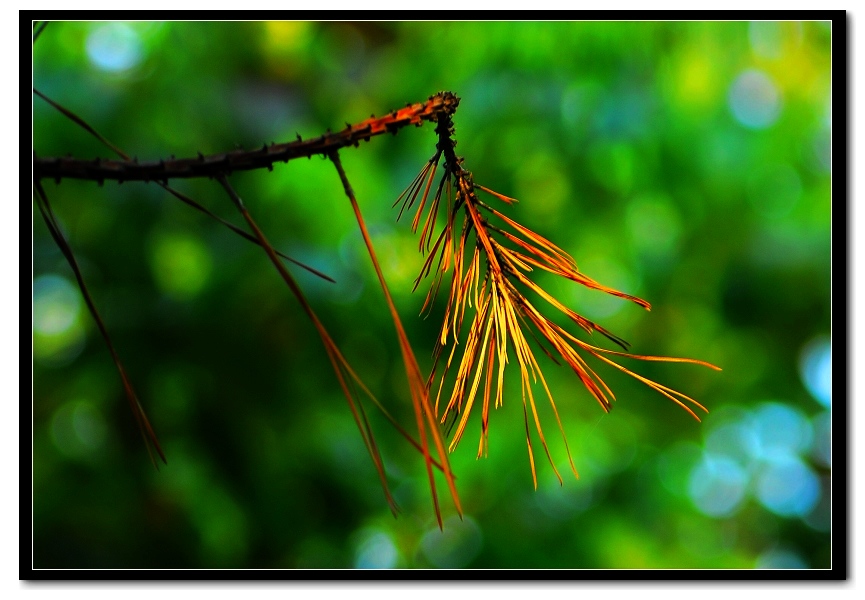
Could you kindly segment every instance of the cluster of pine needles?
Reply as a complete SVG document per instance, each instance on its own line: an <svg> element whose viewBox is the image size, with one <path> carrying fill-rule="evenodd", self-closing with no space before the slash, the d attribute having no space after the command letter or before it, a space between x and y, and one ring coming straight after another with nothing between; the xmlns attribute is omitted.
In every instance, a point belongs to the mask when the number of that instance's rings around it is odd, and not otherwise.
<svg viewBox="0 0 865 600"><path fill-rule="evenodd" d="M434 364L426 383L428 391L435 387L435 411L442 423L457 423L448 448L453 451L460 442L475 405L480 403L481 427L477 456L488 455L490 406L502 407L505 371L513 356L519 366L526 439L533 480L538 485L529 422L533 423L541 445L559 481L563 482L550 452L539 417L535 387L539 381L561 432L571 469L578 477L556 404L527 336L556 364L562 359L607 413L616 397L609 387L584 358L589 355L629 375L669 398L699 421L691 405L706 412L706 407L688 396L631 371L614 360L615 356L651 361L694 363L718 370L714 365L695 359L638 355L603 348L584 342L543 314L523 291L528 289L589 334L599 333L627 351L628 343L560 302L531 279L536 268L599 291L631 301L649 310L649 302L603 285L580 272L573 258L551 241L525 227L478 197L478 191L507 206L518 201L474 182L471 173L462 167L463 159L454 155L453 122L443 115L437 129L439 139L437 151L393 205L401 204L398 218L417 204L411 227L415 234L420 226L419 250L427 257L415 282L415 289L428 277L433 278L421 312L430 311L447 275L451 274L445 314L433 354ZM455 364L457 369L453 387L443 395L445 380ZM460 341L468 308L470 323L464 341ZM443 172L432 194L436 173L443 160ZM436 236L435 229L438 221L445 222Z"/></svg>
<svg viewBox="0 0 865 600"><path fill-rule="evenodd" d="M417 426L417 439L397 422L352 369L283 262L287 260L325 279L330 278L274 249L227 178L233 168L259 168L246 158L268 155L268 149L185 160L176 163L211 165L208 175L219 183L249 228L246 232L167 184L168 178L199 175L167 169L154 180L172 196L261 247L317 330L378 475L386 498L394 514L398 510L389 488L384 464L361 400L365 397L374 404L405 439L423 455L439 527L443 526L434 471L443 473L457 512L463 513L448 457L462 438L470 416L480 396L481 426L478 456L487 455L490 406L502 407L505 369L514 356L519 365L526 439L533 480L537 484L530 420L557 476L562 481L546 443L538 412L535 386L540 382L562 433L572 471L577 475L554 399L526 335L530 336L550 359L567 364L605 411L610 409L614 393L584 359L589 355L628 374L677 403L696 418L691 406L707 410L692 398L639 375L618 364L613 357L628 357L642 360L695 363L717 369L706 362L690 359L634 355L587 344L542 314L522 290L530 291L565 315L588 334L597 332L627 350L627 343L555 299L530 278L534 268L546 271L593 289L633 301L649 310L648 302L602 285L578 271L575 261L557 245L521 225L478 197L478 191L507 206L517 201L473 182L471 173L462 168L463 159L454 155L453 120L460 99L450 92L441 92L422 102L308 141L302 140L272 147L273 161L322 154L334 164L357 221L389 309L399 341ZM427 378L422 375L384 277L358 203L337 150L411 124L419 126L425 121L435 122L438 142L435 154L399 198L400 216L417 205L411 226L414 233L420 228L419 248L426 257L414 288L429 276L433 279L422 310L430 312L448 274L451 278L446 310L434 350L434 365ZM155 465L155 453L165 463L167 459L122 364L48 198L41 179L73 177L97 181L130 179L139 165L76 114L34 89L34 93L111 150L120 160L112 162L96 160L85 171L72 159L64 172L61 159L34 160L34 196L48 230L66 257L119 373L125 393ZM456 364L456 380L450 392L443 395L445 379ZM442 434L442 424L457 424L448 447ZM471 321L465 339L460 342L467 312ZM34 42L45 27L34 27ZM443 161L442 174L436 185L435 175ZM62 169L47 175L46 167ZM261 163L271 171L271 161Z"/></svg>

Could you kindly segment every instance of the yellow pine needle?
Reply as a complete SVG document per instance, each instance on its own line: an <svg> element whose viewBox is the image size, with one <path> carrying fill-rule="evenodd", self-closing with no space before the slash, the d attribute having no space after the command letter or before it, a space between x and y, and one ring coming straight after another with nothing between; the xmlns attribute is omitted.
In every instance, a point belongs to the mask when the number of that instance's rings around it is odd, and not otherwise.
<svg viewBox="0 0 865 600"><path fill-rule="evenodd" d="M508 329L515 348L515 352L520 366L523 401L525 406L527 396L537 432L549 461L558 480L562 484L562 479L550 454L540 422L532 388L532 383L537 381L539 371L532 352L519 326L514 305L507 296L504 296L504 306Z"/></svg>
<svg viewBox="0 0 865 600"><path fill-rule="evenodd" d="M471 292L473 286L476 292L480 269L479 264L480 257L477 247L465 275L462 286L460 287L457 301L460 305L460 309L459 320L454 322L454 330L455 334L458 332L464 319L466 305L471 306L471 301L473 296ZM477 296L475 292L474 298L475 302L475 306L478 306ZM456 319L456 311L454 315Z"/></svg>
<svg viewBox="0 0 865 600"><path fill-rule="evenodd" d="M492 331L492 338L488 347L487 367L483 399L481 431L477 457L488 456L488 433L489 411L489 403L495 356L495 331Z"/></svg>
<svg viewBox="0 0 865 600"><path fill-rule="evenodd" d="M533 481L534 489L537 490L538 485L531 440L530 432L527 409L524 401L523 406L524 414L525 432L529 459Z"/></svg>
<svg viewBox="0 0 865 600"><path fill-rule="evenodd" d="M475 399L484 365L486 354L483 350L489 339L492 322L490 319L486 324L484 335L484 341L478 345L477 341L480 336L475 335L471 348L466 347L464 356L471 356L468 367L459 370L466 375L471 368L471 364L475 362L475 357L479 358L470 390L465 398L465 409L461 410L463 415L457 427L457 430L450 445L450 449L453 450L461 437ZM463 378L460 392L460 396L464 397L465 380Z"/></svg>

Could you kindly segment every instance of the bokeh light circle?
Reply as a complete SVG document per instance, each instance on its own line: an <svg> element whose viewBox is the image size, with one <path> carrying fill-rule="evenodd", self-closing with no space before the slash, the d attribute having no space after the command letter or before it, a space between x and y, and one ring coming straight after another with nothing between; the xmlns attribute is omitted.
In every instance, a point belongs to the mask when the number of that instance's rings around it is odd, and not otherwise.
<svg viewBox="0 0 865 600"><path fill-rule="evenodd" d="M800 375L807 390L821 405L831 407L831 376L832 372L831 349L831 341L828 337L820 336L807 343L801 352L799 365Z"/></svg>
<svg viewBox="0 0 865 600"><path fill-rule="evenodd" d="M707 454L692 472L689 484L689 494L696 507L705 514L712 517L721 518L734 514L739 508L745 496L747 481L747 476L745 472L736 462L725 457L717 457Z"/></svg>
<svg viewBox="0 0 865 600"><path fill-rule="evenodd" d="M768 127L775 123L781 112L781 100L780 93L775 84L766 74L761 71L750 69L740 74L731 86L728 98L730 109L737 121L748 128L761 129Z"/></svg>
<svg viewBox="0 0 865 600"><path fill-rule="evenodd" d="M762 505L772 512L785 517L804 516L810 512L820 499L820 483L815 473L799 459L791 456L773 458L764 464L755 481L755 495Z"/></svg>
<svg viewBox="0 0 865 600"><path fill-rule="evenodd" d="M139 64L143 58L143 47L140 37L130 26L123 23L106 23L94 29L87 38L86 45L87 54L93 64L99 69L110 72L120 72L129 70Z"/></svg>

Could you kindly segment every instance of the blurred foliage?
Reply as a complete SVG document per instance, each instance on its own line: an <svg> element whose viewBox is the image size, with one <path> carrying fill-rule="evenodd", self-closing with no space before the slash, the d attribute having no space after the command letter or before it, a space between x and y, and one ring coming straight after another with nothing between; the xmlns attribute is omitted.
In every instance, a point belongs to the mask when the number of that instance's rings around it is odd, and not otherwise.
<svg viewBox="0 0 865 600"><path fill-rule="evenodd" d="M599 369L619 400L606 416L572 373L542 358L581 476L560 486L540 457L538 491L531 486L516 371L503 407L491 415L489 459L475 460L478 421L452 457L466 516L461 522L448 503L444 532L436 528L422 460L372 407L368 408L402 514L394 520L316 333L260 249L177 201L155 185L48 181L45 188L170 462L157 473L149 463L111 359L82 301L69 268L34 211L33 565L68 568L323 567L660 568L830 567L830 159L830 25L816 22L608 23L95 23L50 23L34 47L34 86L82 117L116 145L143 160L194 155L318 135L446 89L463 98L455 118L458 149L478 182L520 200L510 214L571 253L586 275L652 302L651 312L565 281L544 280L563 302L631 342L634 353L693 357L716 363L721 374L690 365L628 362L630 368L695 397L711 410L702 423L619 371ZM410 430L414 424L394 330L336 172L328 161L313 158L231 178L274 246L334 276L336 285L292 269L325 324L369 387ZM391 204L434 152L433 126L427 125L341 152L422 369L426 370L444 303L426 321L417 317L426 291L410 291L422 261L407 222L396 223ZM40 99L34 98L34 153L109 158L109 151ZM239 217L215 181L175 181L176 187L239 225ZM566 456L550 434L556 460Z"/></svg>

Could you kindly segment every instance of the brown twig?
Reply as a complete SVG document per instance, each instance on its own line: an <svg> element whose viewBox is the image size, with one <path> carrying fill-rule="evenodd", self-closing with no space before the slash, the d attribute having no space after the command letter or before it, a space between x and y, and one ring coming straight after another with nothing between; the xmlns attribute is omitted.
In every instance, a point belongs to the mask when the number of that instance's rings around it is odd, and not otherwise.
<svg viewBox="0 0 865 600"><path fill-rule="evenodd" d="M167 464L166 458L162 450L157 437L134 391L106 328L97 310L94 302L84 280L79 266L68 243L63 235L41 183L37 179L34 183L36 194L37 205L50 233L66 259L74 274L85 302L108 348L120 376L129 403L145 442L149 454L154 466L158 467L151 450L152 444L162 461Z"/></svg>
<svg viewBox="0 0 865 600"><path fill-rule="evenodd" d="M38 26L35 21L34 23L33 42L34 44L47 26L49 22L47 21L38 22Z"/></svg>
<svg viewBox="0 0 865 600"><path fill-rule="evenodd" d="M430 97L425 103L411 104L380 117L373 117L355 125L349 125L343 130L310 139L278 144L273 143L251 151L239 150L207 156L201 155L193 158L171 159L140 163L135 160L115 160L103 159L85 160L77 158L34 157L34 178L39 179L80 179L96 181L164 181L177 178L218 177L232 172L265 168L272 169L275 163L317 155L327 156L332 152L348 146L357 146L360 142L388 132L395 134L400 129L409 125L419 126L425 121L437 121L444 115L454 114L460 100L451 92L443 92Z"/></svg>

